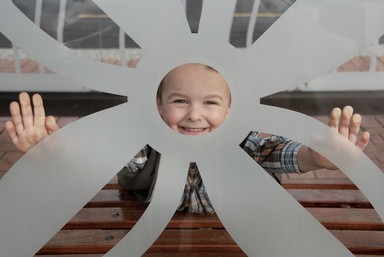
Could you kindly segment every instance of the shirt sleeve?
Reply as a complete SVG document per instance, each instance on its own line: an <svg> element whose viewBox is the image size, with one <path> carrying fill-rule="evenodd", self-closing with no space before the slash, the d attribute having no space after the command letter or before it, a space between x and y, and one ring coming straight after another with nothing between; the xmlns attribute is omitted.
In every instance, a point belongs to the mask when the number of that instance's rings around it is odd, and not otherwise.
<svg viewBox="0 0 384 257"><path fill-rule="evenodd" d="M124 167L126 167L128 172L135 173L139 172L142 170L146 163L148 159L148 146L146 146L135 155L133 159Z"/></svg>
<svg viewBox="0 0 384 257"><path fill-rule="evenodd" d="M252 132L245 141L243 148L254 160L269 172L278 173L286 172L287 173L301 173L298 166L298 152L302 144L292 140L285 137L272 135L267 137L261 137L259 132Z"/></svg>

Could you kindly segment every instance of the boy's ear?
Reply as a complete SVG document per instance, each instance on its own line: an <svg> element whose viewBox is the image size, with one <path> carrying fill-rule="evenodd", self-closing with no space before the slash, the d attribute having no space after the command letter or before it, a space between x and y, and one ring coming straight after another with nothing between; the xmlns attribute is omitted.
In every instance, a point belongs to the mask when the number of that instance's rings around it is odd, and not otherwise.
<svg viewBox="0 0 384 257"><path fill-rule="evenodd" d="M231 107L231 106L228 106L226 114L227 116L230 111Z"/></svg>
<svg viewBox="0 0 384 257"><path fill-rule="evenodd" d="M163 114L164 112L161 99L157 98L156 101L158 111L161 117L163 117Z"/></svg>
<svg viewBox="0 0 384 257"><path fill-rule="evenodd" d="M229 107L231 106L228 106L225 116L226 118L229 113L231 108Z"/></svg>

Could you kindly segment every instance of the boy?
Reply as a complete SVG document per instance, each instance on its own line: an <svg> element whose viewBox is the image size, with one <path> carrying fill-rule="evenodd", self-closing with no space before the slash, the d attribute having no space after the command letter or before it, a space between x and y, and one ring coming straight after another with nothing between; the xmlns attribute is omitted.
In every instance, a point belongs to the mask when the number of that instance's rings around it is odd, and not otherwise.
<svg viewBox="0 0 384 257"><path fill-rule="evenodd" d="M157 107L160 115L166 124L174 131L187 135L201 135L211 132L221 125L230 111L231 103L231 96L229 88L224 78L214 69L202 64L184 64L174 69L168 73L160 84L157 95ZM292 172L299 173L322 168L337 169L333 164L319 154L307 147L286 138L272 135L268 136L253 131L244 141L242 145L243 149L263 167L272 174L277 171ZM20 151L26 152L41 140L58 129L55 119L50 116L46 118L42 98L38 95L33 96L34 114L27 93L20 93L20 103L12 102L10 106L12 121L6 122L6 128L11 139ZM150 200L157 172L157 166L159 154L148 146L138 153L118 174L119 183L128 190L134 190L140 199L146 201ZM187 210L193 213L212 213L214 210L206 192L197 167L195 163L191 162L184 191L178 210ZM329 120L329 125L347 138L360 149L364 150L369 141L369 132L359 133L361 122L361 116L353 113L353 109L348 106L341 111L338 107L332 110Z"/></svg>

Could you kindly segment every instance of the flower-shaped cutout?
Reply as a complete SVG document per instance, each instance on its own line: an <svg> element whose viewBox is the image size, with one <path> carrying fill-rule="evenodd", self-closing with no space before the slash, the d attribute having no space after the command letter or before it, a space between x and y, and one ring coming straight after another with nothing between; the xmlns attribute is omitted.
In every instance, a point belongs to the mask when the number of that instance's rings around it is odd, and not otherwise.
<svg viewBox="0 0 384 257"><path fill-rule="evenodd" d="M154 196L149 206L137 224L106 256L140 256L155 240L171 218L178 204L183 190L188 167L191 161L197 162L211 200L220 219L239 246L250 256L352 256L350 252L340 243L237 146L250 130L257 130L287 136L308 145L328 158L344 171L369 199L383 220L384 207L379 196L384 194L384 175L372 162L337 134L309 117L294 112L258 104L260 97L293 87L327 72L362 50L381 35L384 24L384 3L379 1L343 0L333 1L298 0L255 44L245 50L236 49L227 42L231 18L236 1L204 0L198 34L191 34L180 1L174 0L157 1L141 0L124 1L112 0L94 0L96 4L139 44L146 54L134 70L99 63L83 58L46 35L32 23L9 0L0 2L0 30L17 45L49 68L83 86L106 92L128 96L128 102L84 118L62 129L39 144L21 159L0 182L0 256L31 256L63 226L127 161L127 156L132 156L147 143L162 154ZM157 112L155 100L157 87L166 73L178 65L195 62L207 64L218 70L230 83L233 101L230 115L221 127L208 135L197 137L187 137L171 131L162 121ZM305 131L299 129L293 124L301 124ZM24 35L34 35L26 40Z"/></svg>

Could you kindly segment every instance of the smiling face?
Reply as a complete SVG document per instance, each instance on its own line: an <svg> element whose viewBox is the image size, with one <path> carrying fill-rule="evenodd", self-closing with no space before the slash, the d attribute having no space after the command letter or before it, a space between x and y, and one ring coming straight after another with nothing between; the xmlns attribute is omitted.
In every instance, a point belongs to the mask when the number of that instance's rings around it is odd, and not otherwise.
<svg viewBox="0 0 384 257"><path fill-rule="evenodd" d="M184 64L172 70L166 75L159 88L157 99L157 105L159 113L166 124L172 129L180 133L187 135L197 135L206 134L217 128L225 119L230 109L230 104L231 100L229 88L224 78L214 69L202 64Z"/></svg>

